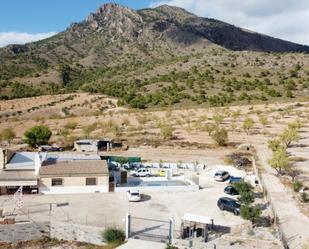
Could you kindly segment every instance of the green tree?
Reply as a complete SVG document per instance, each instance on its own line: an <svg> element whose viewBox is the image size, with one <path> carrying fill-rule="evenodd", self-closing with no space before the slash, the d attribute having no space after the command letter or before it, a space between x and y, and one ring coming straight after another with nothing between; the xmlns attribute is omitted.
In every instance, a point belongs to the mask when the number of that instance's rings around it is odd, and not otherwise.
<svg viewBox="0 0 309 249"><path fill-rule="evenodd" d="M0 140L2 141L6 141L10 144L12 140L16 137L16 135L15 131L11 128L7 128L3 130L0 134Z"/></svg>
<svg viewBox="0 0 309 249"><path fill-rule="evenodd" d="M208 134L210 137L211 135L216 128L216 125L213 123L207 123L204 125L204 129Z"/></svg>
<svg viewBox="0 0 309 249"><path fill-rule="evenodd" d="M260 208L256 206L244 205L242 205L240 209L240 214L242 218L246 220L250 220L253 224L254 223L258 220L261 215L262 212Z"/></svg>
<svg viewBox="0 0 309 249"><path fill-rule="evenodd" d="M269 123L269 122L266 116L260 115L259 117L259 121L263 126L264 127L268 125Z"/></svg>
<svg viewBox="0 0 309 249"><path fill-rule="evenodd" d="M248 117L244 120L243 127L243 128L247 135L249 134L250 129L252 129L254 125L254 120L252 118Z"/></svg>
<svg viewBox="0 0 309 249"><path fill-rule="evenodd" d="M298 130L294 128L288 128L284 130L284 132L280 135L280 139L281 141L286 147L287 149L291 144L293 142L297 142L299 139Z"/></svg>
<svg viewBox="0 0 309 249"><path fill-rule="evenodd" d="M284 170L288 170L290 166L288 155L285 149L283 148L279 148L278 150L274 152L272 157L269 161L269 164L276 170L278 174L282 174L283 169Z"/></svg>
<svg viewBox="0 0 309 249"><path fill-rule="evenodd" d="M65 85L66 85L71 81L72 77L72 69L69 65L65 64L61 64L59 67L59 71L61 80L64 86Z"/></svg>
<svg viewBox="0 0 309 249"><path fill-rule="evenodd" d="M24 136L23 141L28 144L32 147L35 147L41 145L47 144L52 134L51 130L46 126L44 125L37 125L27 130L24 134Z"/></svg>
<svg viewBox="0 0 309 249"><path fill-rule="evenodd" d="M289 129L293 129L298 130L302 128L303 124L304 123L300 120L302 119L297 119L296 121L288 123L288 127Z"/></svg>
<svg viewBox="0 0 309 249"><path fill-rule="evenodd" d="M253 192L253 188L251 184L247 182L243 181L242 181L234 184L233 185L240 195L238 199L241 203L247 205L254 202L255 197Z"/></svg>
<svg viewBox="0 0 309 249"><path fill-rule="evenodd" d="M268 148L270 148L273 152L276 151L281 147L282 147L281 140L279 139L275 139L277 138L270 140L268 142Z"/></svg>
<svg viewBox="0 0 309 249"><path fill-rule="evenodd" d="M225 146L227 144L228 138L228 131L224 128L217 128L212 134L211 136L214 141L219 145L221 146Z"/></svg>
<svg viewBox="0 0 309 249"><path fill-rule="evenodd" d="M212 118L216 125L220 125L224 120L224 116L220 114L216 113L217 114L214 114Z"/></svg>

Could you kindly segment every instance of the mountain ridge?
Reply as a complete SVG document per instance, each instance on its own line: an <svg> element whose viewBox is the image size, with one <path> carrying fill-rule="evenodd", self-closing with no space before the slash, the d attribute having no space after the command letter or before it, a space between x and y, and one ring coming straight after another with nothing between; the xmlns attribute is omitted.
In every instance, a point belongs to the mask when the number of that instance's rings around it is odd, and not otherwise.
<svg viewBox="0 0 309 249"><path fill-rule="evenodd" d="M121 98L123 104L133 102L132 106L164 105L186 100L201 102L206 101L217 102L212 96L222 93L221 100L228 103L237 99L269 99L265 95L241 96L230 96L226 89L230 90L231 80L239 87L239 82L232 77L246 81L241 83L254 92L254 88L247 86L250 77L257 81L249 83L255 85L260 81L259 72L269 78L261 90L271 97L284 95L282 85L278 88L283 92L269 90L267 84L273 85L290 80L286 72L298 70L302 71L299 75L306 77L309 47L246 30L215 19L199 17L181 8L165 5L154 8L135 10L113 3L101 5L95 12L89 14L83 21L71 24L67 29L47 39L23 45L10 45L0 50L0 83L3 89L0 95L3 99L23 96L23 92L27 92L27 96L32 94L55 93L74 91L100 92ZM163 102L159 97L164 91L171 100ZM199 90L191 88L195 83L199 84ZM277 76L262 71L276 71ZM19 91L17 87L30 90ZM247 79L243 79L243 75L250 75ZM288 96L294 96L289 92Z"/></svg>

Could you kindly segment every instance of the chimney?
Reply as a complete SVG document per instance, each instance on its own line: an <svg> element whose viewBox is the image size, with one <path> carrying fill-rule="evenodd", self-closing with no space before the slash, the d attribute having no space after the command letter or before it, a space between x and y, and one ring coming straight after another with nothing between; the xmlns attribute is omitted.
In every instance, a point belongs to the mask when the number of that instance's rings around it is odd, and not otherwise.
<svg viewBox="0 0 309 249"><path fill-rule="evenodd" d="M38 175L39 171L40 168L42 164L41 160L42 160L40 152L39 152L35 154L35 160L34 158L35 168L35 174Z"/></svg>

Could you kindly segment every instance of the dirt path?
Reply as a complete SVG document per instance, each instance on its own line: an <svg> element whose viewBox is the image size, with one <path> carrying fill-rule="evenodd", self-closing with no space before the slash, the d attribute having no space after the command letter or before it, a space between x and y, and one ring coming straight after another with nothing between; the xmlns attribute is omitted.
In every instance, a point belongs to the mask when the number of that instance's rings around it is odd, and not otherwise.
<svg viewBox="0 0 309 249"><path fill-rule="evenodd" d="M267 147L266 142L255 139L255 145L261 163L264 167L265 171L262 175L263 180L274 209L278 218L279 224L288 245L292 249L301 249L303 244L307 242L309 238L309 217L305 216L300 210L296 202L293 198L292 194L289 193L285 187L280 181L276 175L275 170L267 163L271 156L271 151Z"/></svg>

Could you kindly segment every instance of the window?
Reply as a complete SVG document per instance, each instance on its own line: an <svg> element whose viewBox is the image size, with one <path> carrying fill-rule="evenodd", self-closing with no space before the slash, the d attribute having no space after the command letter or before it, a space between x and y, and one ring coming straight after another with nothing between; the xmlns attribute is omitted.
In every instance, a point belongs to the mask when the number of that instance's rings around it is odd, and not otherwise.
<svg viewBox="0 0 309 249"><path fill-rule="evenodd" d="M53 178L51 184L53 186L62 186L63 184L63 179L61 178Z"/></svg>
<svg viewBox="0 0 309 249"><path fill-rule="evenodd" d="M97 179L95 178L86 178L86 186L95 185L97 185Z"/></svg>

